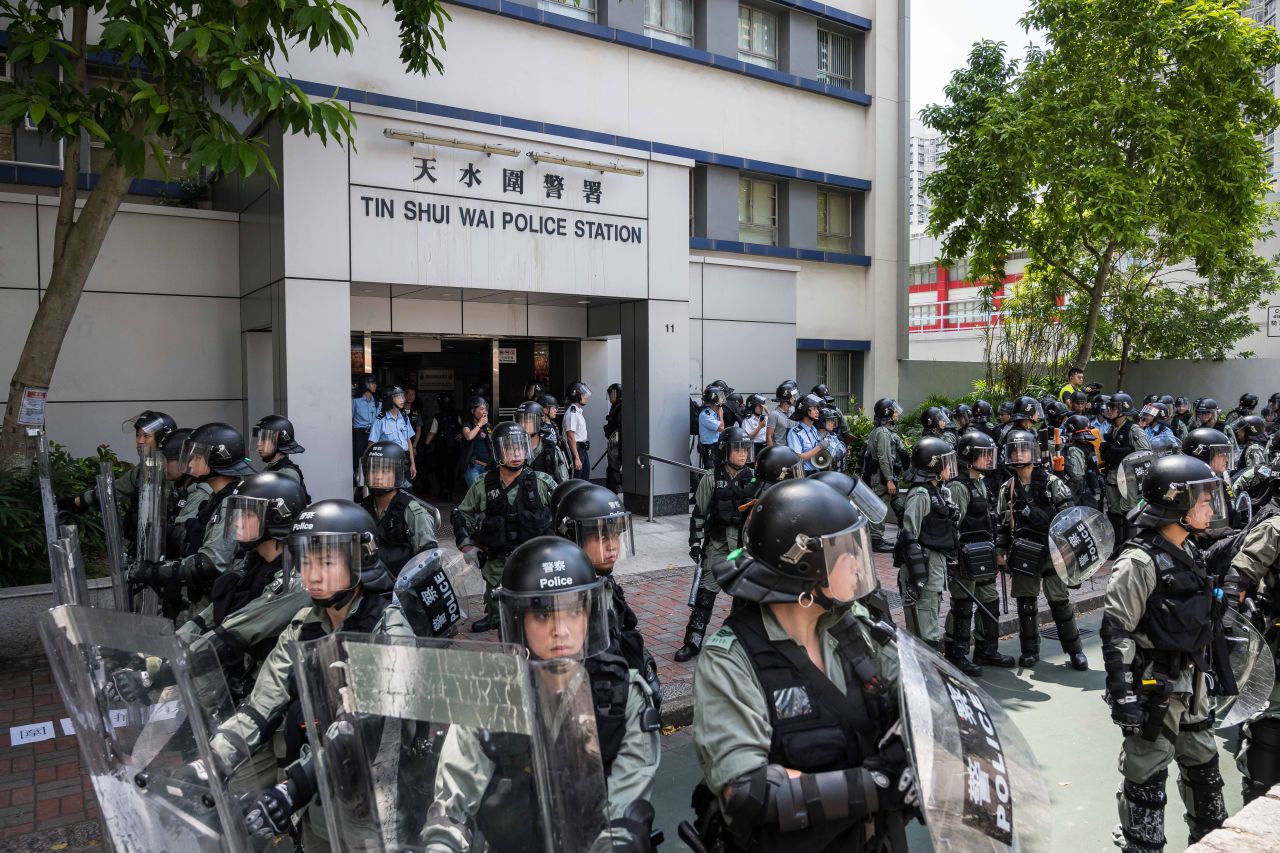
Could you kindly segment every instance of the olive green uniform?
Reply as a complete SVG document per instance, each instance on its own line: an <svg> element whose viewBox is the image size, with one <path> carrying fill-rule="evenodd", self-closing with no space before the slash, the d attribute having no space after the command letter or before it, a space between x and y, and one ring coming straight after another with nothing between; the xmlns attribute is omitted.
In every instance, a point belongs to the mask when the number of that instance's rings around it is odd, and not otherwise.
<svg viewBox="0 0 1280 853"><path fill-rule="evenodd" d="M556 484L562 484L570 478L570 469L563 449L557 445L553 445L552 449L555 462L555 469L552 476ZM535 434L531 439L530 459L536 458L538 454L543 452L542 447L543 441L540 434ZM613 444L611 444L609 453L613 453ZM536 440L538 444L531 444Z"/></svg>
<svg viewBox="0 0 1280 853"><path fill-rule="evenodd" d="M906 565L899 568L899 587L902 598L906 626L911 633L936 646L942 643L943 626L939 619L943 591L947 584L947 559L944 553L925 547L928 570L928 577L923 587L913 592ZM931 511L931 502L927 488L917 484L907 493L902 518L902 530L900 535L910 540L918 539L924 521ZM942 489L944 495L948 494L947 489Z"/></svg>
<svg viewBox="0 0 1280 853"><path fill-rule="evenodd" d="M457 509L464 523L464 530L455 531L459 547L474 545L473 537L484 517L487 503L485 476L481 476L474 481ZM492 557L486 554L480 568L486 584L484 603L486 615L496 623L498 615L492 592L501 582L506 556ZM556 485L555 481L546 474L530 471L536 482L536 493L543 506L549 506L552 493ZM519 484L521 478L517 477L508 485L499 484L509 505L515 505L519 500Z"/></svg>
<svg viewBox="0 0 1280 853"><path fill-rule="evenodd" d="M1127 499L1121 497L1117 484L1118 470L1114 468L1109 468L1106 472L1106 493L1108 512L1115 514L1125 514L1138 503L1138 497L1134 497ZM1151 449L1150 440L1145 431L1135 423L1129 431L1129 442L1132 452ZM1112 433L1118 428L1112 425Z"/></svg>
<svg viewBox="0 0 1280 853"><path fill-rule="evenodd" d="M1237 467L1241 471L1263 465L1267 462L1267 456L1265 446L1255 443L1250 443L1245 446L1241 455L1241 464Z"/></svg>
<svg viewBox="0 0 1280 853"><path fill-rule="evenodd" d="M451 726L441 749L435 784L435 801L430 810L431 821L424 829L421 842L430 851L470 851L471 839L463 827L478 811L494 770L494 763L483 751L475 730L464 726ZM639 799L652 800L661 747L659 731L643 731L642 716L651 703L649 687L636 670L628 670L629 686L626 713L625 735L606 779L608 795L608 819L614 820L622 817L627 806ZM579 724L595 726L594 719ZM582 685L582 690L589 690L589 685Z"/></svg>
<svg viewBox="0 0 1280 853"><path fill-rule="evenodd" d="M1069 444L1064 451L1064 471L1065 479L1074 496L1079 500L1085 496L1087 488L1088 462L1084 449L1074 444Z"/></svg>
<svg viewBox="0 0 1280 853"><path fill-rule="evenodd" d="M1260 522L1246 534L1243 544L1231 563L1231 571L1244 587L1255 585L1275 602L1280 590L1280 517L1270 517ZM1280 733L1280 681L1276 682L1270 695L1268 705L1244 724L1241 735L1241 748L1237 756L1237 765L1246 781L1246 793L1254 793L1249 790L1252 779L1248 765L1250 744L1253 734L1252 727L1264 720L1275 721L1266 723L1262 727L1270 730L1273 738ZM1280 655L1280 643L1273 631L1270 641L1273 656ZM1280 762L1280 750L1275 750L1276 760ZM1277 616L1273 614L1270 619L1276 620Z"/></svg>
<svg viewBox="0 0 1280 853"><path fill-rule="evenodd" d="M694 744L707 786L723 804L723 792L731 783L769 764L773 733L769 704L749 654L728 624L708 639L698 662L694 682ZM895 695L898 675L897 649L893 644L881 644L868 629L869 612L856 602L850 610L867 646L870 659L891 696ZM844 695L860 686L846 684L843 664L838 654L838 641L831 631L844 618L845 610L824 613L816 624L822 647L823 669L828 680ZM764 632L771 643L792 642L767 605L760 606Z"/></svg>
<svg viewBox="0 0 1280 853"><path fill-rule="evenodd" d="M875 427L868 436L866 452L872 463L866 467L868 484L875 494L881 498L886 505L892 505L893 500L888 492L887 483L894 481L901 475L900 469L902 456L905 450L901 436L889 425L881 425ZM869 530L873 539L882 539L884 531L884 522L874 522L869 524Z"/></svg>
<svg viewBox="0 0 1280 853"><path fill-rule="evenodd" d="M978 583L949 578L948 590L952 601L972 598L986 607L993 614L998 615L999 596L994 580ZM957 505L963 518L968 509L970 497L969 489L959 480L952 480L946 484L952 499ZM988 641L998 642L999 637L987 638L982 619L975 621L972 635L978 649L981 650ZM977 490L990 499L984 477L973 478ZM949 610L945 625L945 635L949 637L954 635L952 614Z"/></svg>
<svg viewBox="0 0 1280 853"><path fill-rule="evenodd" d="M1170 761L1177 759L1180 769L1178 788L1188 815L1197 815L1197 799L1187 781L1187 769L1216 760L1218 752L1212 729L1213 700L1206 695L1204 677L1188 664L1174 681L1163 724L1174 737L1163 734L1150 742L1138 734L1125 736L1117 765L1124 779L1139 786L1166 770ZM1157 586L1157 569L1152 557L1142 548L1130 546L1123 551L1114 564L1105 595L1104 617L1113 620L1133 638L1121 637L1114 642L1127 666L1132 665L1138 648L1149 649L1154 647L1147 635L1138 631L1138 625ZM1121 827L1130 830L1133 804L1118 796ZM1164 783L1161 775L1159 796L1150 798L1163 811ZM1140 676L1151 679L1152 667L1149 663ZM1193 693L1198 696L1198 703L1193 702Z"/></svg>
<svg viewBox="0 0 1280 853"><path fill-rule="evenodd" d="M716 539L707 534L705 526L712 496L715 490L716 475L714 469L702 476L697 486L691 520L691 544L701 544L703 554L702 563L703 569L699 581L699 589L717 593L720 588L715 578L715 568L728 560L728 555L741 545L741 527L724 527L724 538ZM734 469L726 463L724 471L735 476L741 469Z"/></svg>
<svg viewBox="0 0 1280 853"><path fill-rule="evenodd" d="M1014 597L1038 597L1042 588L1046 598L1051 604L1060 601L1069 601L1069 593L1064 581L1059 577L1053 567L1047 552L1038 577L1012 572L1012 589ZM1056 512L1060 512L1072 505L1072 493L1067 484L1053 474L1048 474L1048 494ZM1017 482L1014 476L1000 488L997 504L997 523L1007 530L1010 526L1011 508L1011 492L1010 485ZM1008 547L997 547L997 554L1007 556ZM1013 530L1018 528L1017 520L1013 519Z"/></svg>

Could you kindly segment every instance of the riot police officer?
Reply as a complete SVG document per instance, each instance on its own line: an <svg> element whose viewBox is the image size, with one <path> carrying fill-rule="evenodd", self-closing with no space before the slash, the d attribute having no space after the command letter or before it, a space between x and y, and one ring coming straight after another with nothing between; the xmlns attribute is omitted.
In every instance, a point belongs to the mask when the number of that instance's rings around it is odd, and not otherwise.
<svg viewBox="0 0 1280 853"><path fill-rule="evenodd" d="M1019 621L1020 667L1032 667L1039 659L1038 598L1042 588L1058 631L1059 640L1073 668L1083 671L1088 667L1068 590L1053 568L1049 554L1048 539L1049 528L1056 514L1071 504L1071 491L1065 483L1036 462L1039 452L1035 435L1023 430L1013 430L1007 435L1003 451L1003 462L1014 474L1000 489L997 506L998 527L997 538L999 564L1011 574Z"/></svg>
<svg viewBox="0 0 1280 853"><path fill-rule="evenodd" d="M946 484L960 513L958 550L948 578L951 606L945 624L945 656L960 670L972 676L981 676L983 664L1011 668L1015 659L999 652L998 595L995 584L997 573L995 546L994 502L985 482L985 476L996 468L997 449L994 440L984 433L974 430L960 436L956 452L960 473ZM971 634L974 641L974 659L968 658ZM972 628L976 616L977 626Z"/></svg>
<svg viewBox="0 0 1280 853"><path fill-rule="evenodd" d="M483 559L480 567L486 583L484 600L485 616L470 627L474 633L497 628L497 610L492 595L501 580L504 560L517 546L537 536L547 535L552 529L549 501L556 484L548 475L531 470L526 464L530 454L530 442L523 428L514 422L503 422L494 427L491 438L496 468L491 468L473 483L460 505L454 510L453 525L458 544L466 555L478 553Z"/></svg>
<svg viewBox="0 0 1280 853"><path fill-rule="evenodd" d="M1035 434L1037 425L1046 418L1042 403L1027 395L1023 395L1013 402L1011 413L1011 429L1023 430ZM1005 439L1007 439L1008 431L1005 432Z"/></svg>
<svg viewBox="0 0 1280 853"><path fill-rule="evenodd" d="M943 652L943 628L939 620L942 595L947 579L947 563L957 555L960 512L944 484L956 474L956 454L949 444L939 437L925 436L918 441L912 451L913 483L906 496L895 560L899 569L899 583L907 628L938 651Z"/></svg>
<svg viewBox="0 0 1280 853"><path fill-rule="evenodd" d="M827 470L844 472L847 462L848 448L840 436L839 424L843 421L843 417L838 410L833 407L824 406L820 411L819 430L822 442L830 454L830 460L825 467Z"/></svg>
<svg viewBox="0 0 1280 853"><path fill-rule="evenodd" d="M685 662L699 653L719 589L713 569L739 546L741 528L755 495L751 487L753 472L751 465L753 444L744 431L735 426L721 432L713 469L702 477L696 490L694 507L690 517L689 554L700 572L696 572L698 585L682 645L674 654L675 661Z"/></svg>
<svg viewBox="0 0 1280 853"><path fill-rule="evenodd" d="M338 631L409 638L414 635L399 608L390 603L391 577L380 559L374 521L366 511L351 501L336 499L314 502L301 513L287 541L290 559L311 602L295 613L262 664L248 697L216 729L209 743L219 771L229 777L258 751L268 748L275 730L281 731L286 765L283 782L244 795L240 800L244 818L251 832L264 836L288 834L292 816L309 805L319 792L310 752L304 750L307 721L294 680L292 646ZM329 850L327 827L317 808L311 808L302 819L301 840L307 852Z"/></svg>
<svg viewBox="0 0 1280 853"><path fill-rule="evenodd" d="M188 474L181 464L181 449L193 430L186 428L180 428L170 433L160 445L166 461L166 478L171 484L167 509L164 554L170 558L180 557L184 552L189 521L197 515L202 505L211 496L212 491L207 483ZM129 524L124 529L125 538L130 538Z"/></svg>
<svg viewBox="0 0 1280 853"><path fill-rule="evenodd" d="M545 413L541 405L532 401L524 401L516 408L515 421L520 424L529 437L530 445L530 455L529 467L533 470L546 474L559 484L569 479L569 466L558 445L544 440L541 430L545 423Z"/></svg>
<svg viewBox="0 0 1280 853"><path fill-rule="evenodd" d="M1184 440L1187 434L1198 425L1195 420L1194 414L1191 409L1191 401L1186 396L1178 396L1175 400L1173 406L1173 412L1170 424L1180 442Z"/></svg>
<svg viewBox="0 0 1280 853"><path fill-rule="evenodd" d="M795 452L786 446L772 446L766 448L754 462L750 486L750 493L755 501L773 485L791 479L801 479L805 477L803 463Z"/></svg>
<svg viewBox="0 0 1280 853"><path fill-rule="evenodd" d="M707 385L703 392L702 399L702 407L698 415L698 436L699 467L711 469L716 445L721 431L727 427L724 412L725 395L718 385Z"/></svg>
<svg viewBox="0 0 1280 853"><path fill-rule="evenodd" d="M216 422L196 428L184 444L180 465L184 472L207 483L211 493L194 517L187 522L186 551L178 557L160 562L140 562L130 570L130 581L139 586L149 586L157 591L166 603L166 612L175 613L184 601L194 604L203 600L213 582L229 568L234 557L236 542L225 535L226 516L222 511L224 502L233 492L242 477L256 473L245 457L245 442L240 431L227 424Z"/></svg>
<svg viewBox="0 0 1280 853"><path fill-rule="evenodd" d="M589 457L590 446L588 426L585 418L584 409L591 396L591 391L585 383L575 382L568 389L569 404L564 415L562 429L564 441L568 451L567 457L573 477L589 481L592 464Z"/></svg>
<svg viewBox="0 0 1280 853"><path fill-rule="evenodd" d="M294 428L290 420L280 415L268 415L257 422L252 433L260 457L266 465L264 470L281 474L297 482L302 488L306 503L310 503L301 469L289 456L304 453L306 449L297 443Z"/></svg>
<svg viewBox="0 0 1280 853"><path fill-rule="evenodd" d="M173 418L162 412L147 410L124 421L121 429L134 432L136 450L140 460L144 453L161 446L167 437L178 428ZM136 495L141 474L141 466L135 465L116 477L113 486L116 497L132 498ZM96 488L90 488L79 494L60 497L56 502L58 509L64 511L76 511L94 508L97 503Z"/></svg>
<svg viewBox="0 0 1280 853"><path fill-rule="evenodd" d="M1101 510L1103 495L1103 480L1099 468L1095 441L1097 437L1089 418L1082 414L1073 414L1066 419L1062 428L1066 444L1063 467L1065 481L1071 489L1074 504Z"/></svg>
<svg viewBox="0 0 1280 853"><path fill-rule="evenodd" d="M1000 435L1000 425L992 419L995 417L990 401L979 399L973 405L973 425L998 442Z"/></svg>
<svg viewBox="0 0 1280 853"><path fill-rule="evenodd" d="M861 477L884 502L892 507L894 499L898 495L897 480L905 474L904 469L908 457L901 437L893 427L902 413L902 407L893 398L881 398L873 407L874 427L868 436L862 464ZM893 544L883 542L884 523L873 523L869 527L874 551L884 553L893 551Z"/></svg>
<svg viewBox="0 0 1280 853"><path fill-rule="evenodd" d="M974 416L972 407L964 403L960 403L955 407L954 420L954 433L957 439L966 432L975 429L973 420Z"/></svg>
<svg viewBox="0 0 1280 853"><path fill-rule="evenodd" d="M1239 448L1235 436L1234 430L1229 428L1226 423L1221 417L1221 410L1215 399L1207 397L1196 401L1195 410L1200 426L1216 429L1227 436L1231 449L1231 461L1233 464L1239 455Z"/></svg>
<svg viewBox="0 0 1280 853"><path fill-rule="evenodd" d="M1110 431L1106 434L1102 447L1102 460L1106 470L1106 489L1108 516L1116 533L1116 542L1121 543L1125 538L1125 516L1137 502L1136 496L1125 497L1120 494L1118 480L1121 463L1129 454L1139 450L1151 450L1151 444L1146 432L1128 418L1133 409L1133 398L1123 391L1112 395L1103 408L1103 414L1110 424Z"/></svg>
<svg viewBox="0 0 1280 853"><path fill-rule="evenodd" d="M745 525L743 549L718 568L721 583L736 602L724 626L708 640L694 679L694 740L705 778L693 794L699 834L705 849L731 851L885 851L894 826L900 833L904 810L918 804L918 792L902 745L893 728L899 716L895 701L896 655L890 627L871 620L856 600L875 589L876 576L867 544L865 518L840 494L817 481L780 482L765 494Z"/></svg>
<svg viewBox="0 0 1280 853"><path fill-rule="evenodd" d="M1132 853L1156 853L1165 847L1164 814L1168 763L1175 759L1180 767L1179 787L1193 844L1226 819L1216 741L1213 735L1213 703L1205 677L1206 657L1212 639L1216 609L1213 585L1189 536L1205 529L1226 509L1221 480L1203 461L1180 454L1155 459L1142 484L1143 501L1130 516L1130 523L1141 532L1123 548L1108 582L1101 633L1111 717L1125 735L1119 761L1123 782L1118 797L1120 820L1117 842Z"/></svg>
<svg viewBox="0 0 1280 853"><path fill-rule="evenodd" d="M610 650L606 585L581 549L560 537L541 536L522 544L509 555L497 593L503 641L523 647L536 661L581 660L590 676L599 746L606 774L612 846L599 849L647 850L650 827L631 819L636 802L647 802L652 796L660 754L659 724L649 702L647 686L638 673ZM444 739L436 776L436 797L421 837L423 849L457 851L475 850L473 834L478 830L490 850L524 850L539 833L528 818L541 812L532 803L541 795L528 768L528 748L511 748L510 739L522 736L454 725ZM643 809L651 821L652 809ZM549 670L542 678L555 678Z"/></svg>
<svg viewBox="0 0 1280 853"><path fill-rule="evenodd" d="M1249 414L1236 418L1230 425L1236 437L1240 450L1232 470L1237 473L1263 464L1267 461L1266 447L1269 439L1266 422L1258 415Z"/></svg>
<svg viewBox="0 0 1280 853"><path fill-rule="evenodd" d="M621 452L622 414L622 387L620 383L612 383L606 390L610 405L603 429L608 445L606 469L606 486L615 493L620 492L622 488L622 457Z"/></svg>
<svg viewBox="0 0 1280 853"><path fill-rule="evenodd" d="M940 407L928 407L921 414L922 435L941 438L954 449L957 434L948 430L952 423L945 410Z"/></svg>
<svg viewBox="0 0 1280 853"><path fill-rule="evenodd" d="M439 511L401 486L407 481L409 455L398 445L389 440L370 445L361 461L362 471L369 494L359 503L375 519L381 560L394 579L409 559L424 551L438 546Z"/></svg>
<svg viewBox="0 0 1280 853"><path fill-rule="evenodd" d="M1258 399L1257 395L1245 392L1239 399L1237 407L1227 413L1225 420L1226 426L1233 426L1236 420L1253 414L1258 404Z"/></svg>
<svg viewBox="0 0 1280 853"><path fill-rule="evenodd" d="M1014 401L1006 400L1000 404L997 410L998 432L996 439L998 445L1002 445L1005 437L1008 432L1013 426L1013 417L1015 406Z"/></svg>

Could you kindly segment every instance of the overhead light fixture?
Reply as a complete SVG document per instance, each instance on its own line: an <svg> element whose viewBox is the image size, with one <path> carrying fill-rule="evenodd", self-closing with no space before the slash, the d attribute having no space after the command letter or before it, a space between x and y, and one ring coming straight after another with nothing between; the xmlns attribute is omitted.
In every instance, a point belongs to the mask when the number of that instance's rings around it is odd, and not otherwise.
<svg viewBox="0 0 1280 853"><path fill-rule="evenodd" d="M489 155L495 154L512 157L519 156L520 150L504 146L473 142L457 139L449 139L430 136L421 132L401 130L388 127L383 130L384 137L404 141L480 152Z"/></svg>
<svg viewBox="0 0 1280 853"><path fill-rule="evenodd" d="M615 163L600 163L592 161L578 160L550 154L543 153L529 152L528 156L536 163L550 163L587 169L602 172L609 172L637 176L644 176L644 169L622 166Z"/></svg>

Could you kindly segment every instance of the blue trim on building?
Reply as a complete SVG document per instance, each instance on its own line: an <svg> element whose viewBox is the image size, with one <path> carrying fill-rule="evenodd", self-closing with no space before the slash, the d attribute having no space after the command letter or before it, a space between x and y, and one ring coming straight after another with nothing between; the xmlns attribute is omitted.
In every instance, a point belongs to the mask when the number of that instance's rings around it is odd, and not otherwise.
<svg viewBox="0 0 1280 853"><path fill-rule="evenodd" d="M811 0L772 0L772 2L807 12L817 17L826 19L858 29L869 32L872 28L872 20L863 16L848 12Z"/></svg>
<svg viewBox="0 0 1280 853"><path fill-rule="evenodd" d="M446 0L450 4L569 32L738 74L868 107L873 99L866 93L744 62L736 58L710 53L702 50L651 38L640 34L574 18L507 0ZM787 2L781 4L863 30L870 30L871 22L867 19L804 0ZM827 12L819 12L808 7L819 7Z"/></svg>
<svg viewBox="0 0 1280 853"><path fill-rule="evenodd" d="M0 163L0 183L54 187L60 187L62 180L62 168L57 166L43 166L31 164ZM179 201L191 198L190 189L178 183L161 181L152 179L133 179L128 193L135 195L158 197L169 197ZM79 190L91 190L97 183L100 177L95 173L82 172L79 176Z"/></svg>
<svg viewBox="0 0 1280 853"><path fill-rule="evenodd" d="M715 239L694 236L689 238L690 249L762 256L777 259L814 261L868 267L872 266L870 256L804 249Z"/></svg>
<svg viewBox="0 0 1280 853"><path fill-rule="evenodd" d="M797 350L846 351L871 351L871 340L823 339L797 338Z"/></svg>
<svg viewBox="0 0 1280 853"><path fill-rule="evenodd" d="M871 191L872 184L869 180L763 161L753 160L702 150L492 113L344 88L302 80L294 80L301 90L311 96L327 98L338 94L342 100L401 109L425 115L445 117L621 147L649 153L687 158L703 164L756 172L773 176L822 184L865 192Z"/></svg>

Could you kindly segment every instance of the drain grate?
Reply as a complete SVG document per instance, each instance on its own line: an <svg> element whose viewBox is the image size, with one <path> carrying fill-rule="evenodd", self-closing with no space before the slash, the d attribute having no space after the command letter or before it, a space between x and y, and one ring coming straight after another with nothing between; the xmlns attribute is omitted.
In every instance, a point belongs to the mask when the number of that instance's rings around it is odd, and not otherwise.
<svg viewBox="0 0 1280 853"><path fill-rule="evenodd" d="M1054 640L1058 640L1058 630L1056 625L1052 627L1043 629L1040 632L1041 637ZM1091 629L1085 628L1079 628L1079 635L1082 640L1090 636L1095 632Z"/></svg>

